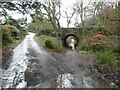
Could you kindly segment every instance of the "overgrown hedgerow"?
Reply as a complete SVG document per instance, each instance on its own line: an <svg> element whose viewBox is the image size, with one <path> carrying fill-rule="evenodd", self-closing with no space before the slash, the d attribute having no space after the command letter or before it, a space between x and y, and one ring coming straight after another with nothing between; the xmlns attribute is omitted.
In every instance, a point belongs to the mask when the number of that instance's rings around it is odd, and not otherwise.
<svg viewBox="0 0 120 90"><path fill-rule="evenodd" d="M20 31L16 26L8 25L1 25L0 28L2 32L2 46L4 47L5 46L9 46L10 44L14 44L13 45L17 43L14 41L21 41L19 40L27 34L27 30L25 28L21 28Z"/></svg>
<svg viewBox="0 0 120 90"><path fill-rule="evenodd" d="M95 38L91 37L84 37L82 41L81 41L77 47L77 51L78 49L81 53L88 54L89 54L96 58L101 64L105 64L105 65L113 67L114 66L118 67L119 62L118 60L120 59L119 54L120 56L120 52L117 42L115 41L116 39L116 37L110 38L106 36L106 38L99 38L93 37Z"/></svg>

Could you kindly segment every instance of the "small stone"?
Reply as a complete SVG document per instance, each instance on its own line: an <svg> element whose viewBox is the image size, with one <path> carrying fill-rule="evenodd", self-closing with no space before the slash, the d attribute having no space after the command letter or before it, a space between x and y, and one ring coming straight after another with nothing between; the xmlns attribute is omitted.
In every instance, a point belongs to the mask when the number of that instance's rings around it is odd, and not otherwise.
<svg viewBox="0 0 120 90"><path fill-rule="evenodd" d="M111 83L111 86L114 86L115 84L116 83Z"/></svg>
<svg viewBox="0 0 120 90"><path fill-rule="evenodd" d="M104 77L101 78L104 79Z"/></svg>
<svg viewBox="0 0 120 90"><path fill-rule="evenodd" d="M119 80L116 80L117 83Z"/></svg>

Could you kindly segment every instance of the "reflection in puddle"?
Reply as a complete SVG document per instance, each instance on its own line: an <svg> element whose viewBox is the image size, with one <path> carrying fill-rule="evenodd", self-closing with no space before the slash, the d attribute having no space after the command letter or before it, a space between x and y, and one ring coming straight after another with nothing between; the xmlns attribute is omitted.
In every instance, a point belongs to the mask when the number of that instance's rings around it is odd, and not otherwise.
<svg viewBox="0 0 120 90"><path fill-rule="evenodd" d="M69 74L63 74L58 76L57 78L58 88L72 88L73 86L71 82L73 80L73 76L72 75L68 73Z"/></svg>
<svg viewBox="0 0 120 90"><path fill-rule="evenodd" d="M92 79L89 77L83 77L83 84L84 86L82 87L89 88L93 88L90 84L92 83Z"/></svg>
<svg viewBox="0 0 120 90"><path fill-rule="evenodd" d="M83 76L75 75L75 76L69 73L65 73L67 74L62 74L57 77L57 85L58 83L57 88L77 88L75 87L84 88L93 88L92 84L93 82L92 78ZM76 84L76 85L75 86L75 84Z"/></svg>
<svg viewBox="0 0 120 90"><path fill-rule="evenodd" d="M28 58L27 56L28 52L28 47L27 43L29 39L32 40L33 40L33 38L35 34L31 33L30 32L28 36L27 34L24 40L23 40L21 44L20 44L13 50L12 61L8 69L4 71L3 72L3 82L2 80L3 84L3 88L13 88L18 87L16 88L21 88L25 87L27 83L26 83L24 79L25 79L24 75L25 77L24 73L27 68Z"/></svg>

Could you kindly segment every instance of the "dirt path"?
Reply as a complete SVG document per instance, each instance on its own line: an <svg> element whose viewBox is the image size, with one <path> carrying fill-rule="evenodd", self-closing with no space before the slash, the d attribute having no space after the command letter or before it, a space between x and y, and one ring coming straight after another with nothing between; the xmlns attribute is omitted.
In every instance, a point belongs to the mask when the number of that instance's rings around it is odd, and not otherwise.
<svg viewBox="0 0 120 90"><path fill-rule="evenodd" d="M11 57L7 60L11 62L8 68L6 69L5 70L3 66L3 88L22 88L26 87L43 88L94 88L113 87L117 87L115 84L110 81L105 79L102 75L103 74L98 73L96 69L92 66L94 62L93 61L91 58L84 56L77 52L76 51L68 50L67 49L65 53L50 53L46 51L41 47L34 41L34 35L36 34L30 33L30 34L26 36L22 43L16 47L13 51Z"/></svg>

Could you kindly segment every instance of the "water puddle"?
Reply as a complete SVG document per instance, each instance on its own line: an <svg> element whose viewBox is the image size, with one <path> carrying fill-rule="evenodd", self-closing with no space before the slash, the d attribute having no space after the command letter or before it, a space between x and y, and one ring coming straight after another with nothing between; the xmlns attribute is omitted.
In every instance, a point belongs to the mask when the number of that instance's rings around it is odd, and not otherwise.
<svg viewBox="0 0 120 90"><path fill-rule="evenodd" d="M86 88L93 88L91 84L92 84L93 80L89 77L82 77L83 79L82 78L83 82L83 87Z"/></svg>
<svg viewBox="0 0 120 90"><path fill-rule="evenodd" d="M12 57L12 61L8 69L3 71L3 77L2 75L3 79L2 81L3 85L3 88L16 88L14 87L18 88L22 88L25 87L27 83L25 81L24 73L27 68L28 59L27 54L29 53L28 50L28 46L27 44L28 40L33 40L33 38L35 34L31 33L30 32L28 36L27 34L25 38L22 42L22 43L17 46L13 51L13 53L11 57Z"/></svg>
<svg viewBox="0 0 120 90"><path fill-rule="evenodd" d="M26 37L28 37L28 47L32 48L34 52L35 50L36 52L35 53L41 54L45 54L43 55L47 54L43 49L42 51L42 47L40 47L36 41L34 39L35 34L33 33L28 33L31 35ZM32 37L32 38L31 39L31 37Z"/></svg>
<svg viewBox="0 0 120 90"><path fill-rule="evenodd" d="M64 74L58 75L57 80L57 84L58 84L57 88L93 88L92 85L93 80L89 77L81 76L77 75L73 75L69 73Z"/></svg>
<svg viewBox="0 0 120 90"><path fill-rule="evenodd" d="M58 76L57 79L58 88L72 88L73 86L71 80L72 82L74 78L72 77L74 76L68 73L67 74L63 74Z"/></svg>
<svg viewBox="0 0 120 90"><path fill-rule="evenodd" d="M5 88L23 88L27 87L27 83L29 88L29 84L28 83L32 81L33 83L32 82L31 86L42 88L48 87L49 88L89 88L98 87L98 83L91 78L90 76L88 77L84 76L87 75L82 73L85 71L81 71L81 73L79 74L63 73L65 74L56 74L51 78L53 79L49 78L48 79L45 77L44 79L46 79L40 82L41 78L39 79L38 79L40 74L39 72L38 77L37 79L32 76L33 73L34 73L35 75L34 70L38 72L37 68L38 69L42 69L38 64L40 64L36 62L40 59L41 59L40 63L41 65L45 65L47 66L43 68L43 73L44 71L45 73L46 68L50 68L46 65L53 63L43 64L47 61L44 61L48 58L49 54L49 53L45 52L47 51L41 49L38 44L34 41L34 38L35 34L33 33L29 33L29 35L26 35L25 39L13 50L13 53L11 57L11 63L8 69L7 70L3 70L2 79L2 87ZM29 73L34 72L31 74L30 74L33 78L34 79L27 82L25 80L25 71L30 68L29 67L30 62L32 64L29 71L31 72ZM75 54L77 53L74 51L67 51L68 55ZM47 76L50 74L46 71L45 75ZM34 81L36 82L35 86L33 85ZM57 60L53 58L52 58L55 62ZM42 70L41 72L41 76L43 79L42 75ZM31 79L28 75L27 77L30 79ZM31 61L35 60L34 61L34 62ZM52 60L51 62L53 62ZM56 66L55 67L56 69ZM36 75L35 76L36 78ZM37 81L38 80L38 83Z"/></svg>

